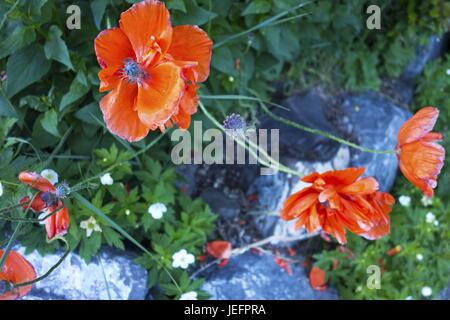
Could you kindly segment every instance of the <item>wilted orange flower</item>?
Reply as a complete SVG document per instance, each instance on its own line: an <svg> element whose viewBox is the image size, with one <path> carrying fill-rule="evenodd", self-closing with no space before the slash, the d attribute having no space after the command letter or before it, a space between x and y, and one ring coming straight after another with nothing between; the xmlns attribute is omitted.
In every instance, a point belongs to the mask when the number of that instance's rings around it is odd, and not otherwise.
<svg viewBox="0 0 450 320"><path fill-rule="evenodd" d="M207 253L213 257L217 259L223 259L219 265L217 266L221 267L225 266L228 262L231 257L232 253L232 246L230 242L226 241L216 240L218 241L213 241L208 243L207 246Z"/></svg>
<svg viewBox="0 0 450 320"><path fill-rule="evenodd" d="M101 92L112 90L101 100L100 105L107 127L113 133L129 141L136 141L145 137L150 130L161 129L171 125L170 120L185 129L189 127L191 115L197 111L198 98L197 91L199 87L197 83L203 82L208 78L212 48L212 42L206 33L197 26L186 25L172 28L168 11L162 2L154 0L147 0L135 4L129 9L121 14L120 26L102 31L95 40L95 48L98 61L102 69L99 73Z"/></svg>
<svg viewBox="0 0 450 320"><path fill-rule="evenodd" d="M25 207L29 205L31 210L36 213L42 212L46 215L53 213L52 215L45 220L45 226L48 238L52 239L56 236L62 236L66 234L68 230L70 221L69 218L68 210L61 199L65 187L59 188L55 187L51 182L37 173L33 172L21 172L19 175L19 180L24 183L40 191L35 197L31 204L27 204L31 199L28 197L22 198L21 203L25 203Z"/></svg>
<svg viewBox="0 0 450 320"><path fill-rule="evenodd" d="M400 253L402 249L403 248L399 245L396 246L388 250L386 253L388 256L394 256Z"/></svg>
<svg viewBox="0 0 450 320"><path fill-rule="evenodd" d="M325 272L320 268L316 266L314 266L311 270L309 276L310 284L313 289L321 291L325 291L327 289L325 279Z"/></svg>
<svg viewBox="0 0 450 320"><path fill-rule="evenodd" d="M21 255L15 251L10 251L10 252L3 266L2 270L0 270L0 281L6 281L12 284L17 284L31 281L36 279L36 273L33 266ZM12 300L17 299L24 296L30 292L32 288L32 285L27 286L19 287L4 293L0 295L0 300ZM3 256L4 252L3 250L0 250L0 258Z"/></svg>
<svg viewBox="0 0 450 320"><path fill-rule="evenodd" d="M398 133L398 140L397 151L400 164L400 168L405 177L413 184L419 188L428 198L434 195L434 189L437 185L437 178L443 166L445 157L445 151L443 147L435 142L443 139L440 133L431 132L436 122L439 115L439 109L432 107L426 107L421 109L410 119L403 124Z"/></svg>
<svg viewBox="0 0 450 320"><path fill-rule="evenodd" d="M286 220L298 219L296 223L297 229L304 225L309 233L320 229L332 235L342 244L346 243L345 229L369 239L377 239L389 233L390 221L388 216L395 201L389 193L378 192L378 183L373 177L359 178L364 172L365 168L349 168L344 170L330 171L320 174L316 172L301 179L313 185L290 196L286 201L281 213L281 217Z"/></svg>

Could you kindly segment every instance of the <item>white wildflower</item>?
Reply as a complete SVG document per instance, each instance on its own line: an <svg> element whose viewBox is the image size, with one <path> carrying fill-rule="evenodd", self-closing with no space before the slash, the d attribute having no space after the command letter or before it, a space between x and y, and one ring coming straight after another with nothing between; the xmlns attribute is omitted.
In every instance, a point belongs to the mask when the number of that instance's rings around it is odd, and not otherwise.
<svg viewBox="0 0 450 320"><path fill-rule="evenodd" d="M104 185L111 185L115 182L114 181L110 173L107 173L103 175L100 178L101 184Z"/></svg>
<svg viewBox="0 0 450 320"><path fill-rule="evenodd" d="M97 222L95 218L91 216L89 219L85 220L80 222L80 228L85 229L86 231L86 236L89 238L95 230L97 232L102 232L102 230L100 226Z"/></svg>
<svg viewBox="0 0 450 320"><path fill-rule="evenodd" d="M399 202L402 206L407 207L409 206L411 202L411 198L408 196L403 195L399 197Z"/></svg>
<svg viewBox="0 0 450 320"><path fill-rule="evenodd" d="M428 212L426 215L426 222L431 224L434 223L434 222L436 219L435 215L431 212Z"/></svg>
<svg viewBox="0 0 450 320"><path fill-rule="evenodd" d="M428 297L432 295L432 288L431 288L427 286L425 287L423 287L421 291L421 292L424 297Z"/></svg>
<svg viewBox="0 0 450 320"><path fill-rule="evenodd" d="M0 198L2 196L4 191L3 190L3 186L1 182L0 185Z"/></svg>
<svg viewBox="0 0 450 320"><path fill-rule="evenodd" d="M151 205L150 205L148 209L148 213L155 219L160 219L162 218L164 213L167 211L167 207L162 203L155 203Z"/></svg>
<svg viewBox="0 0 450 320"><path fill-rule="evenodd" d="M430 197L423 196L421 199L422 204L426 207L431 206L433 201L432 202L432 198Z"/></svg>
<svg viewBox="0 0 450 320"><path fill-rule="evenodd" d="M195 258L193 254L188 253L185 249L183 249L173 254L172 259L173 259L172 266L172 267L177 268L187 269L189 265L195 262Z"/></svg>
<svg viewBox="0 0 450 320"><path fill-rule="evenodd" d="M422 261L424 257L423 256L423 255L419 253L419 254L416 255L416 259L419 261Z"/></svg>
<svg viewBox="0 0 450 320"><path fill-rule="evenodd" d="M54 185L58 183L59 181L59 177L56 171L55 171L51 169L45 169L41 171L40 175L46 179L51 183Z"/></svg>
<svg viewBox="0 0 450 320"><path fill-rule="evenodd" d="M184 293L181 295L179 300L197 300L197 296L198 296L197 292L193 291L189 291L191 292Z"/></svg>

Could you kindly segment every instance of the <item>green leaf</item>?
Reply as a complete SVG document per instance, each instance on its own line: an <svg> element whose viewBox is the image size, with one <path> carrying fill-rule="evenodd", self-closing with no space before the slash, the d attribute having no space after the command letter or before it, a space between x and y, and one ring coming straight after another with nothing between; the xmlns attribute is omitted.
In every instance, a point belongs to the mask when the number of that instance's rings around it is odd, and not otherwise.
<svg viewBox="0 0 450 320"><path fill-rule="evenodd" d="M44 48L47 59L52 59L57 61L67 66L68 68L73 70L74 68L71 61L68 49L66 44L62 38L62 32L56 25L52 25L50 28L47 41Z"/></svg>
<svg viewBox="0 0 450 320"><path fill-rule="evenodd" d="M56 137L60 137L60 133L58 129L58 116L55 110L51 109L51 110L47 111L41 119L41 124L44 130Z"/></svg>
<svg viewBox="0 0 450 320"><path fill-rule="evenodd" d="M76 77L71 84L68 92L62 97L59 108L60 111L64 110L67 107L81 98L89 92L90 88L84 84L82 83L86 83L86 78L83 74L85 73L79 72Z"/></svg>
<svg viewBox="0 0 450 320"><path fill-rule="evenodd" d="M271 9L271 2L267 0L254 0L248 5L242 13L241 15L243 16L253 14L263 14L269 12Z"/></svg>
<svg viewBox="0 0 450 320"><path fill-rule="evenodd" d="M110 0L93 0L90 5L91 9L94 19L95 24L98 30L102 29L101 28L101 22L103 18L105 10L109 1Z"/></svg>
<svg viewBox="0 0 450 320"><path fill-rule="evenodd" d="M16 111L14 107L11 103L8 98L4 96L3 92L0 91L0 116L2 116L18 118L17 112Z"/></svg>
<svg viewBox="0 0 450 320"><path fill-rule="evenodd" d="M184 13L187 13L187 10L185 5L184 0L169 0L166 4L167 8L172 10L176 10L180 11Z"/></svg>
<svg viewBox="0 0 450 320"><path fill-rule="evenodd" d="M14 30L6 39L0 42L0 59L1 59L22 48L30 44L34 41L36 37L34 29L30 27L18 26Z"/></svg>
<svg viewBox="0 0 450 320"><path fill-rule="evenodd" d="M7 64L7 76L8 78L6 94L10 98L23 89L42 78L49 71L51 63L45 57L44 51L41 45L35 43L20 50L9 57Z"/></svg>
<svg viewBox="0 0 450 320"><path fill-rule="evenodd" d="M99 105L97 102L93 102L83 107L75 113L75 116L82 121L88 124L93 125L97 127L99 126L99 123L97 119L102 119L102 115L100 110Z"/></svg>
<svg viewBox="0 0 450 320"><path fill-rule="evenodd" d="M218 70L226 74L233 75L237 75L236 70L234 66L234 61L233 56L231 50L227 46L216 49L213 56L212 57L212 66Z"/></svg>
<svg viewBox="0 0 450 320"><path fill-rule="evenodd" d="M186 5L186 12L188 13L178 16L177 17L176 22L180 25L190 24L195 25L202 25L215 18L217 15L216 13L206 10L200 7L193 0L189 0L185 3Z"/></svg>

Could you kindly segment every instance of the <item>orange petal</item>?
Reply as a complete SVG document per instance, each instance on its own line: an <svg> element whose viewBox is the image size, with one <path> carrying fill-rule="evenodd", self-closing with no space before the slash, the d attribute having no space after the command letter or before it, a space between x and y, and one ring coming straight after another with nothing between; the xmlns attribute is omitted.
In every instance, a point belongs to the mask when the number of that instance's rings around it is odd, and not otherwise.
<svg viewBox="0 0 450 320"><path fill-rule="evenodd" d="M43 192L49 192L47 191L53 192L56 190L53 184L45 178L40 175L39 173L25 171L20 173L18 178L21 182L31 186L31 187Z"/></svg>
<svg viewBox="0 0 450 320"><path fill-rule="evenodd" d="M311 209L309 208L317 202L318 194L316 193L308 193L299 197L297 194L294 194L288 198L281 213L281 218L285 220L292 220L305 211Z"/></svg>
<svg viewBox="0 0 450 320"><path fill-rule="evenodd" d="M439 115L439 109L432 107L426 107L421 109L411 118L402 125L398 133L398 144L400 147L405 144L410 143L419 139L423 137L432 130L436 122Z"/></svg>
<svg viewBox="0 0 450 320"><path fill-rule="evenodd" d="M221 241L217 240L219 241L213 241L208 243L207 246L207 250L208 254L218 259L228 259L231 257L232 251L232 246L230 242L226 241Z"/></svg>
<svg viewBox="0 0 450 320"><path fill-rule="evenodd" d="M359 180L355 182L340 189L339 190L340 193L351 194L357 194L361 195L365 194L369 194L373 193L377 191L379 187L379 185L376 179L372 177L367 177Z"/></svg>
<svg viewBox="0 0 450 320"><path fill-rule="evenodd" d="M33 266L21 255L15 251L10 251L10 252L0 273L0 281L6 281L15 284L32 281L32 280L36 279L36 273ZM0 300L10 300L17 299L24 296L30 292L32 288L32 285L17 288L0 295ZM0 257L2 257L5 251L0 250Z"/></svg>
<svg viewBox="0 0 450 320"><path fill-rule="evenodd" d="M191 84L192 85L187 85L183 95L180 101L178 114L174 115L172 119L180 128L184 129L188 129L190 125L191 117L195 112L196 114L199 98L197 94L197 90L199 86Z"/></svg>
<svg viewBox="0 0 450 320"><path fill-rule="evenodd" d="M114 134L128 141L132 142L140 140L148 134L149 130L150 129L141 122L135 109L135 104L138 90L137 85L129 83L126 79L122 79L115 90L104 96L100 102L100 107L102 111L105 123L110 131Z"/></svg>
<svg viewBox="0 0 450 320"><path fill-rule="evenodd" d="M98 76L100 80L99 92L103 92L108 91L116 88L118 85L120 81L121 76L120 74L120 70L121 66L113 65L114 66L104 68L99 71Z"/></svg>
<svg viewBox="0 0 450 320"><path fill-rule="evenodd" d="M208 78L210 69L210 65L212 50L212 42L207 33L197 26L187 25L182 26L178 26L173 29L173 36L171 45L168 52L175 60L186 61L194 61L198 63L193 69L195 71L196 77L195 81L202 82Z"/></svg>
<svg viewBox="0 0 450 320"><path fill-rule="evenodd" d="M59 201L58 205L51 207L47 209L46 214L47 214L53 213L52 216L46 219L45 225L47 233L48 239L52 239L57 236L62 236L66 234L69 228L70 222L69 218L68 209L64 207L56 212L52 213L57 209L65 205L61 202L63 201Z"/></svg>
<svg viewBox="0 0 450 320"><path fill-rule="evenodd" d="M329 171L322 174L321 173L321 177L325 180L327 184L342 184L346 185L350 184L354 182L364 173L365 169L366 168L363 167L359 168L349 168L342 170Z"/></svg>
<svg viewBox="0 0 450 320"><path fill-rule="evenodd" d="M405 177L413 184L417 187L428 197L432 197L434 193L433 189L437 186L437 178L443 166L445 157L445 148L435 143L420 140L412 143L405 144L401 147L399 156L400 164L400 168Z"/></svg>
<svg viewBox="0 0 450 320"><path fill-rule="evenodd" d="M314 266L311 270L309 276L310 284L313 289L317 290L322 291L326 290L325 273L322 269L316 266Z"/></svg>
<svg viewBox="0 0 450 320"><path fill-rule="evenodd" d="M155 40L164 55L167 51L170 45L172 36L172 29L170 19L170 15L163 2L155 0L146 0L135 4L129 9L121 14L120 21L120 28L126 35L131 43L139 63L143 63L152 45L151 39Z"/></svg>
<svg viewBox="0 0 450 320"><path fill-rule="evenodd" d="M132 48L131 44L126 35L118 28L113 28L102 31L96 38L95 41L95 49L97 58L99 63L102 68L106 68L114 66L121 66L126 59L129 58L135 59L135 55Z"/></svg>
<svg viewBox="0 0 450 320"><path fill-rule="evenodd" d="M172 116L178 112L178 107L184 88L184 82L181 77L181 70L178 66L171 62L164 62L147 71L149 74L149 78L139 83L137 106L138 115L141 121L148 127L153 130L164 125Z"/></svg>

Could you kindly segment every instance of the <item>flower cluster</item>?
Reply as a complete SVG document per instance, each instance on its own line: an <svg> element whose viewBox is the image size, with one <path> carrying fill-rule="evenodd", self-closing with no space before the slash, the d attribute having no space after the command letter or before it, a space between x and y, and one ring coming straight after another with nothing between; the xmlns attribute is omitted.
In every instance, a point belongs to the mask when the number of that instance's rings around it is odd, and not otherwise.
<svg viewBox="0 0 450 320"><path fill-rule="evenodd" d="M135 4L129 9L121 14L119 27L102 31L95 40L95 49L98 61L102 69L99 73L101 92L110 91L101 101L100 105L106 125L111 132L128 141L139 141L151 131L159 128L163 130L173 122L183 129L190 127L191 115L197 111L199 83L208 79L212 48L212 42L206 33L197 26L188 25L172 27L169 12L162 1L148 0Z"/></svg>

